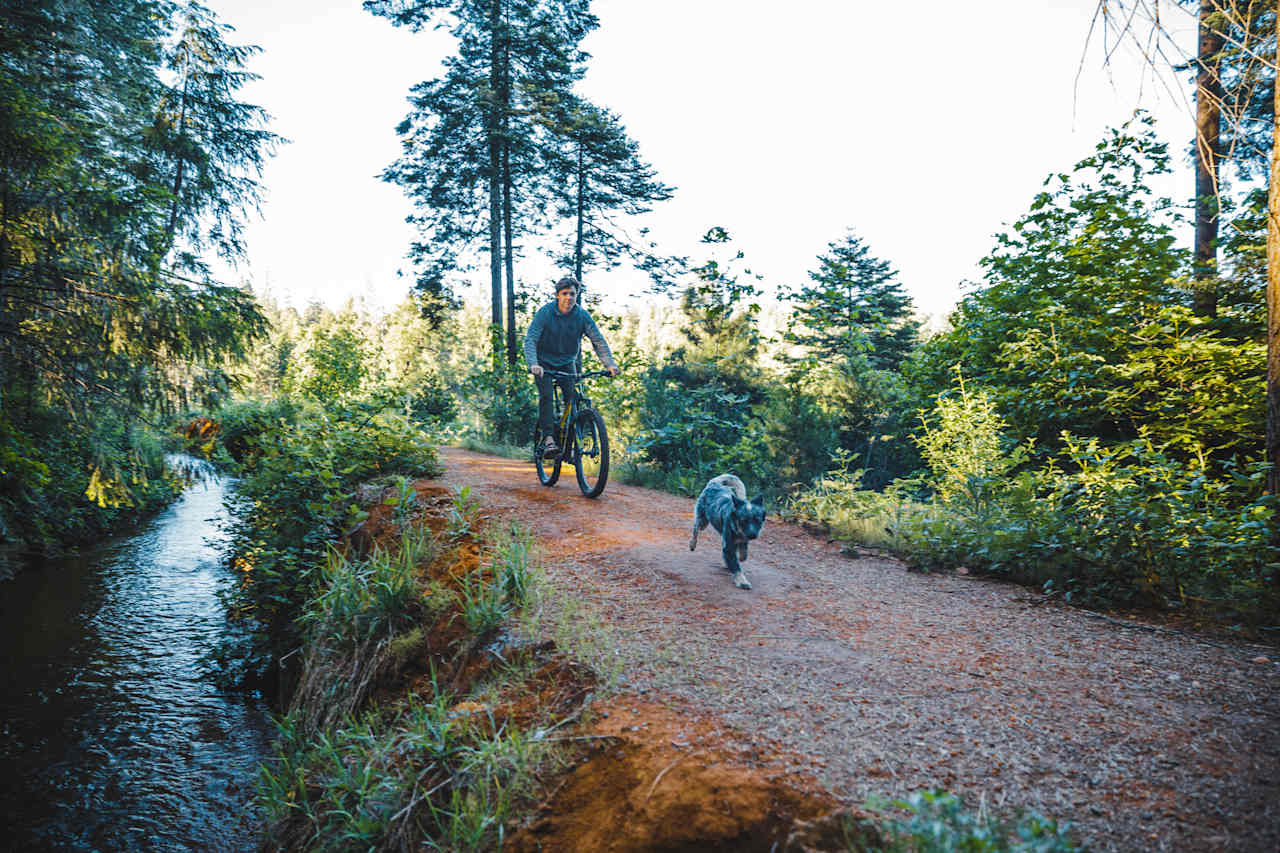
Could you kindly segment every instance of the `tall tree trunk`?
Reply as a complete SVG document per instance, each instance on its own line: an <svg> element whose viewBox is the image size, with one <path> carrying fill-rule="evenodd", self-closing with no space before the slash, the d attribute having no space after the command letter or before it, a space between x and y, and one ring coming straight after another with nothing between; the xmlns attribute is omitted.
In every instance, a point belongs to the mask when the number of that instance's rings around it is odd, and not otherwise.
<svg viewBox="0 0 1280 853"><path fill-rule="evenodd" d="M1280 80L1273 91L1273 132L1268 199L1267 258L1267 384L1266 431L1267 458L1270 463L1268 478L1268 490L1272 495L1280 494L1280 125L1275 124L1280 115ZM1280 3L1278 1L1276 25L1278 38L1280 38ZM1280 525L1277 525L1277 537L1280 537Z"/></svg>
<svg viewBox="0 0 1280 853"><path fill-rule="evenodd" d="M506 300L506 347L508 364L513 366L517 363L518 352L515 322L514 256L513 242L512 207L513 179L511 174L510 109L512 99L510 42L509 31L503 39L503 69L501 100L503 105L502 130L503 174L502 180L503 200L503 222L505 250Z"/></svg>
<svg viewBox="0 0 1280 853"><path fill-rule="evenodd" d="M580 282L582 281L583 267L584 235L585 169L584 144L579 141L578 150L577 176L576 229L575 251L574 255L575 261L574 270L575 278Z"/></svg>
<svg viewBox="0 0 1280 853"><path fill-rule="evenodd" d="M1195 189L1196 197L1194 253L1194 277L1197 284L1192 298L1195 314L1213 318L1217 313L1216 258L1220 208L1218 174L1221 156L1220 145L1222 90L1219 55L1225 45L1219 22L1215 21L1216 10L1214 0L1200 0L1196 88Z"/></svg>
<svg viewBox="0 0 1280 853"><path fill-rule="evenodd" d="M491 297L491 327L500 335L503 323L502 310L502 269L501 120L502 106L499 99L502 78L500 36L502 24L502 0L491 0L490 11L490 30L491 34L490 55L491 60L489 86L488 147L489 173L488 177ZM495 337L493 355L495 359L499 354L499 338Z"/></svg>
<svg viewBox="0 0 1280 853"><path fill-rule="evenodd" d="M505 250L506 299L506 328L507 362L514 366L518 358L518 353L515 312L514 265L512 231L512 180L510 172L510 151L504 148L503 211Z"/></svg>

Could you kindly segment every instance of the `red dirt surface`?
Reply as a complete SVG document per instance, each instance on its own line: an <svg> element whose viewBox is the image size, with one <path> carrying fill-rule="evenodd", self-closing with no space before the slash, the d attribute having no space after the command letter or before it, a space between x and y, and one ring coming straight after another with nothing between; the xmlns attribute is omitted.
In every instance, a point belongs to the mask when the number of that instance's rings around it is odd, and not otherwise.
<svg viewBox="0 0 1280 853"><path fill-rule="evenodd" d="M543 542L546 573L565 601L582 600L606 622L623 665L626 695L600 705L602 746L571 774L515 849L614 850L753 849L745 839L777 838L778 826L838 801L859 806L871 795L894 796L938 786L1002 813L1025 807L1072 822L1095 851L1270 851L1280 849L1280 658L1274 649L1176 632L1054 605L1026 588L953 575L911 573L890 557L849 558L832 542L771 516L744 566L755 589L737 590L721 563L718 537L708 528L694 553L688 550L693 501L613 482L598 500L583 499L571 477L553 489L539 486L531 464L449 449L442 453L446 473L434 483L455 489L468 486L492 516L525 523ZM681 828L716 824L730 813L740 822L722 826L725 847L683 846ZM793 796L806 776L817 780L825 795ZM634 742L646 725L659 747L643 754ZM681 724L698 730L686 758L679 746ZM738 765L732 780L717 776L720 758ZM587 768L610 755L616 769L598 774ZM570 847L547 846L546 838L572 838Z"/></svg>
<svg viewBox="0 0 1280 853"><path fill-rule="evenodd" d="M797 821L812 819L835 810L837 802L800 779L766 770L757 757L734 750L733 741L712 721L636 696L620 696L593 706L599 720L590 730L590 747L577 766L564 776L532 823L514 836L504 849L520 853L540 851L598 851L612 853L655 853L659 851L734 851L767 853L784 847Z"/></svg>

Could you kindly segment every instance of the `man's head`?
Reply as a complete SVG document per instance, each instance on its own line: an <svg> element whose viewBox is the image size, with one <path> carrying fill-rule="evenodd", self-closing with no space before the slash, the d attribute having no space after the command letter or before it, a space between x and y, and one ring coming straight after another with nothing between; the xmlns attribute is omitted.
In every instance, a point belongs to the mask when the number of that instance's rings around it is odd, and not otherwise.
<svg viewBox="0 0 1280 853"><path fill-rule="evenodd" d="M558 310L562 313L568 313L573 307L576 301L577 294L580 288L580 283L574 276L565 276L556 283L555 290Z"/></svg>

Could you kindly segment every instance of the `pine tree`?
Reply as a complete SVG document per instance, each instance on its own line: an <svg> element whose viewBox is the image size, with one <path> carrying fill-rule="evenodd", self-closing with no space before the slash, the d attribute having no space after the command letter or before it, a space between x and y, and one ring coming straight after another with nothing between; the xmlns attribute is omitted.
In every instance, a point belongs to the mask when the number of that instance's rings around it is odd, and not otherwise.
<svg viewBox="0 0 1280 853"><path fill-rule="evenodd" d="M727 259L711 258L692 270L693 280L683 289L681 307L688 323L680 330L691 345L676 355L686 362L704 364L710 371L738 377L749 376L756 368L760 340L756 320L761 307L754 301L760 294L756 283L760 278L740 263L745 258L742 250L734 250ZM708 230L701 241L709 246L728 246L732 240L724 228L717 226Z"/></svg>
<svg viewBox="0 0 1280 853"><path fill-rule="evenodd" d="M130 0L109 4L70 1L56 4L0 3L0 457L6 460L0 479L0 516L16 508L20 538L56 537L72 516L85 517L85 493L104 504L130 504L152 464L130 444L133 424L193 402L209 402L229 392L228 362L243 355L246 343L263 330L264 320L250 295L237 288L179 275L167 259L176 242L184 243L183 273L202 269L197 252L211 247L236 256L242 211L257 200L253 168L268 153L272 136L256 128L262 113L232 98L248 48L203 57L199 80L194 62L181 107L164 63L172 45L196 44L168 1ZM188 7L205 33L223 31L207 11ZM216 92L204 83L221 74Z"/></svg>
<svg viewBox="0 0 1280 853"><path fill-rule="evenodd" d="M447 296L446 276L459 269L467 253L488 250L491 292L491 324L503 328L504 270L506 275L506 349L509 362L518 357L514 324L514 260L519 238L543 225L549 177L538 160L539 141L547 123L539 115L570 97L569 88L581 75L585 57L578 44L597 25L584 0L423 0L405 3L392 0L365 0L365 9L416 29L440 24L446 14L459 44L458 54L446 61L446 75L413 88L413 111L398 128L404 152L384 174L384 179L401 185L416 205L412 219L424 238L411 247L410 256L419 266L418 289L436 297Z"/></svg>
<svg viewBox="0 0 1280 853"><path fill-rule="evenodd" d="M657 256L644 228L632 237L614 217L634 216L649 212L655 202L670 199L674 190L657 179L655 169L640 157L638 143L628 136L618 116L575 96L547 113L552 119L550 147L544 154L548 168L556 177L552 184L557 190L557 214L571 225L563 260L582 281L586 266L615 267L627 256L643 270L670 272L672 260Z"/></svg>
<svg viewBox="0 0 1280 853"><path fill-rule="evenodd" d="M808 274L813 284L783 293L795 306L795 321L787 340L803 346L819 358L850 362L864 356L873 369L896 370L917 343L920 325L912 316L912 302L888 262L875 258L865 243L850 231L842 240L829 244L829 251L818 258L819 267Z"/></svg>
<svg viewBox="0 0 1280 853"><path fill-rule="evenodd" d="M246 62L260 50L256 47L227 44L223 35L232 28L217 21L213 12L198 3L190 1L177 10L175 39L166 47L162 64L174 75L174 82L165 89L147 140L158 154L158 171L171 173L170 196L164 234L164 248L168 250L181 240L186 247L172 262L178 268L201 269L200 253L210 248L227 259L243 254L241 238L244 213L258 204L258 182L265 159L281 138L263 127L268 117L262 108L236 100L237 91L258 76L244 70Z"/></svg>
<svg viewBox="0 0 1280 853"><path fill-rule="evenodd" d="M256 199L256 183L233 179L228 170L245 162L259 162L273 136L252 127L261 113L251 106L185 137L183 157L219 171L226 181L185 180L175 193L174 161L157 141L155 117L166 114L173 91L160 80L166 42L176 27L165 3L136 0L121 8L73 3L38 10L21 4L0 6L0 270L0 390L15 374L64 406L87 411L105 397L125 405L160 405L188 386L193 360L214 361L240 348L243 333L261 328L262 319L249 296L234 288L185 279L162 269L173 235L226 237L220 248L235 254L234 225L242 208ZM213 104L197 105L201 83L188 89L192 129L204 120L193 118ZM210 15L202 21L217 29Z"/></svg>

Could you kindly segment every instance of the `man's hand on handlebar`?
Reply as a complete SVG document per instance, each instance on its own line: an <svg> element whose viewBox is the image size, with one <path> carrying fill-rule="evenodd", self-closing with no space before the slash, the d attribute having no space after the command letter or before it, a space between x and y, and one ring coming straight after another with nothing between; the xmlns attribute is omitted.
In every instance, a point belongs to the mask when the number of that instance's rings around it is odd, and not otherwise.
<svg viewBox="0 0 1280 853"><path fill-rule="evenodd" d="M611 377L616 377L621 372L620 368L615 366L608 368L609 373Z"/></svg>
<svg viewBox="0 0 1280 853"><path fill-rule="evenodd" d="M536 365L531 366L530 370L533 375L540 378L543 374L544 370L542 366L538 364L534 364Z"/></svg>

